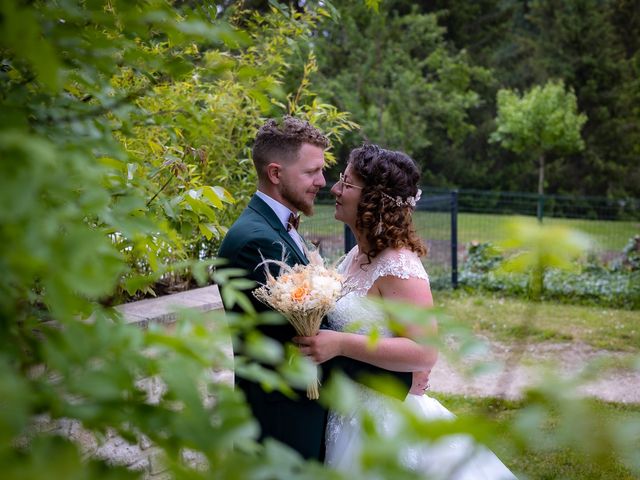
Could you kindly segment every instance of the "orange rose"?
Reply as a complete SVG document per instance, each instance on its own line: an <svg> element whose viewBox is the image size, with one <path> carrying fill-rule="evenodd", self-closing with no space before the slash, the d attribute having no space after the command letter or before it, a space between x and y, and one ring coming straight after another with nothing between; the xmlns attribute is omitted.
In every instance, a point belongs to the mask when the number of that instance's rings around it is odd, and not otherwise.
<svg viewBox="0 0 640 480"><path fill-rule="evenodd" d="M293 300L297 302L301 302L308 294L309 293L309 289L306 283L295 288L291 296Z"/></svg>

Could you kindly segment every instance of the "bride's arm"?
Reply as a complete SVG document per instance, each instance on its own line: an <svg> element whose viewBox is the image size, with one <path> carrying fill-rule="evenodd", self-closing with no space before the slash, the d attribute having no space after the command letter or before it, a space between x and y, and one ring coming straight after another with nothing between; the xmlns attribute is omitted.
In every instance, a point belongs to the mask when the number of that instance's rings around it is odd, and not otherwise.
<svg viewBox="0 0 640 480"><path fill-rule="evenodd" d="M315 337L297 337L293 339L300 347L301 353L311 356L317 363L322 363L336 356L344 356L368 363L388 370L409 372L431 370L437 359L437 349L422 345L408 337L428 333L435 333L436 326L434 321L430 326L428 332L417 326L407 329L407 337L383 338L378 341L372 346L368 337L360 334L322 330ZM428 281L416 278L404 279L392 276L379 277L371 290L371 294L395 301L403 301L417 306L430 307L433 303Z"/></svg>

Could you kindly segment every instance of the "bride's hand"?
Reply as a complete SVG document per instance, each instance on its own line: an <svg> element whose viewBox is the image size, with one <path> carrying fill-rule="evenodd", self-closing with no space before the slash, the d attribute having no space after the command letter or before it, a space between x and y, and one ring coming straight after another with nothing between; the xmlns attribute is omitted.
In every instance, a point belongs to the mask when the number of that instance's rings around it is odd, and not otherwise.
<svg viewBox="0 0 640 480"><path fill-rule="evenodd" d="M300 351L303 355L311 357L316 363L320 364L333 358L341 354L341 341L342 333L330 330L321 330L314 336L307 337L299 336L293 338L293 342L298 345Z"/></svg>

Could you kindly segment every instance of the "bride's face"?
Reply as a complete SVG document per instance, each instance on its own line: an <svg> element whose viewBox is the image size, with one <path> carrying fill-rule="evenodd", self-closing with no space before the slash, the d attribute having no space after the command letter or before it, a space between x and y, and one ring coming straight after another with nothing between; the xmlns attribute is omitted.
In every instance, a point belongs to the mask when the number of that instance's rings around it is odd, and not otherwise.
<svg viewBox="0 0 640 480"><path fill-rule="evenodd" d="M358 204L359 204L364 183L361 178L356 175L349 164L338 182L335 183L330 192L336 197L335 214L336 219L343 222L348 225L355 231Z"/></svg>

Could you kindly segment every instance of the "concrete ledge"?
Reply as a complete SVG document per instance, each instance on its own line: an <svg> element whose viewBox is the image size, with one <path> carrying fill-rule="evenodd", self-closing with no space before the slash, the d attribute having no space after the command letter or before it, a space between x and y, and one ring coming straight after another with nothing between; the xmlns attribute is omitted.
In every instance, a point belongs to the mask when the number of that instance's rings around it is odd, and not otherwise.
<svg viewBox="0 0 640 480"><path fill-rule="evenodd" d="M83 427L80 421L73 419L59 419L53 420L47 415L37 416L34 428L34 432L51 432L69 439L79 445L83 458L96 458L104 460L110 465L123 466L131 470L139 472L141 480L170 480L167 470L159 458L159 450L143 435L134 443L130 443L119 436L113 431L108 433L106 438L99 438ZM123 317L128 324L145 329L151 324L156 323L171 328L177 321L176 310L190 308L205 312L216 310L224 310L217 285L214 285L152 299L147 299L114 307ZM147 393L147 399L150 404L158 402L166 387L159 377L138 379L137 386ZM196 452L186 450L183 454L185 462L193 468L206 471L207 465L206 460ZM234 381L233 371L217 370L211 368L209 373L213 381L233 385ZM225 350L229 357L233 356L230 337ZM213 402L213 397L203 394L203 402Z"/></svg>
<svg viewBox="0 0 640 480"><path fill-rule="evenodd" d="M176 319L176 310L187 308L196 309L205 312L213 310L222 310L223 306L217 284L205 287L156 298L142 300L117 306L115 309L122 314L127 323L136 325L142 328L147 328L150 322L167 325L175 323Z"/></svg>

